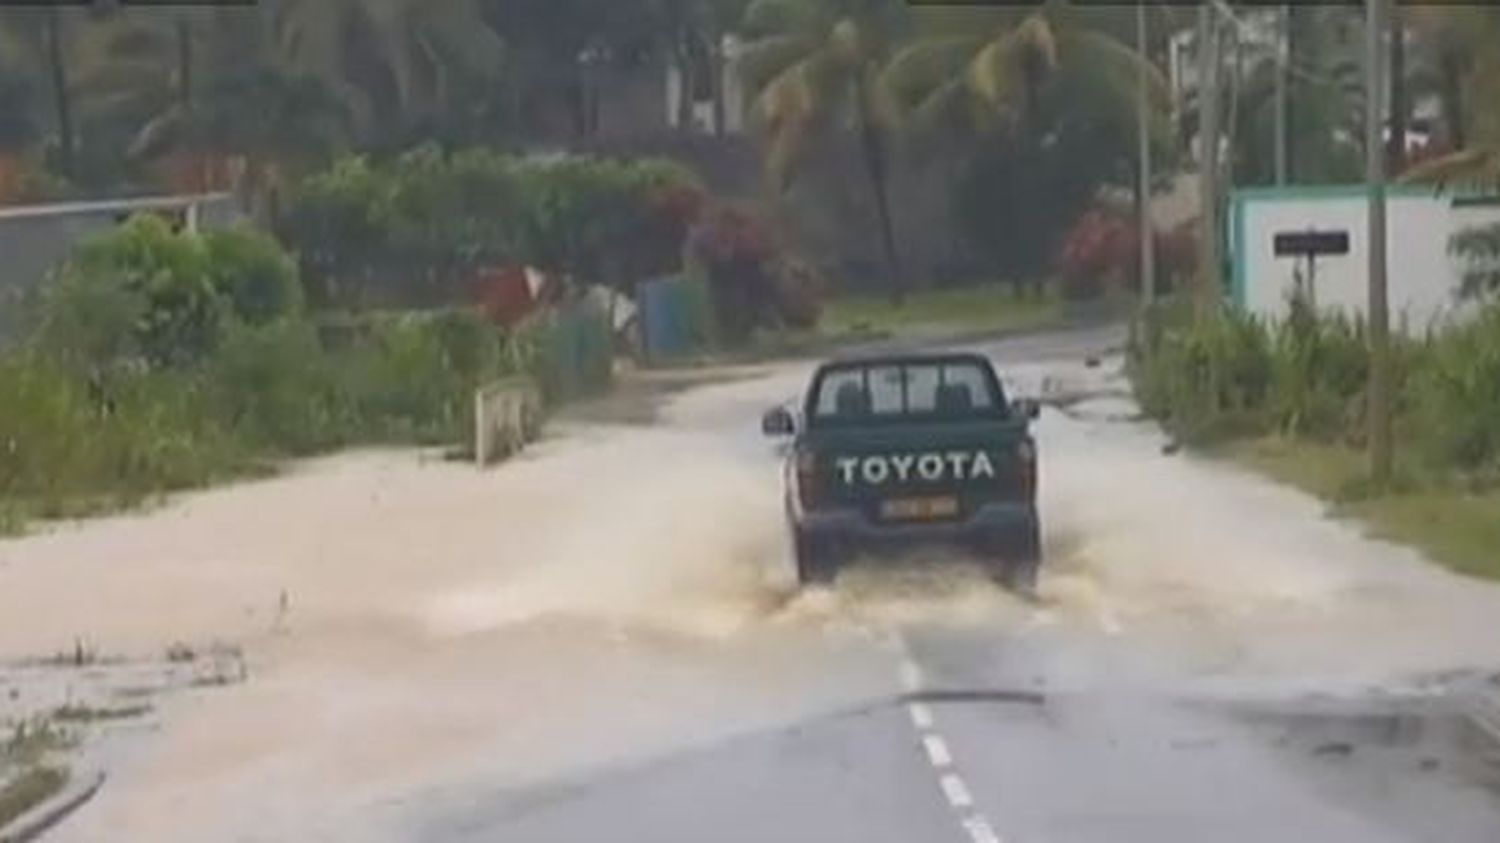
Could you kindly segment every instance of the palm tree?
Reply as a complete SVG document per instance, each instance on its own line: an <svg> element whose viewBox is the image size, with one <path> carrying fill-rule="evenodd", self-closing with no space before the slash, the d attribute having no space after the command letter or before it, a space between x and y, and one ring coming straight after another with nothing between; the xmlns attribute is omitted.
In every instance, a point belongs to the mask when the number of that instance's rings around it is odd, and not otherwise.
<svg viewBox="0 0 1500 843"><path fill-rule="evenodd" d="M1140 73L1145 72L1153 107L1149 114L1151 135L1160 150L1170 148L1169 99L1165 78L1152 64L1110 33L1108 24L1120 23L1123 30L1133 29L1133 19L1116 22L1099 9L1080 9L1052 1L1039 9L955 7L924 10L917 20L922 35L895 56L885 71L885 83L898 105L904 133L913 150L947 167L946 177L967 206L966 217L976 219L981 195L972 189L975 172L1011 174L987 177L1007 183L1046 161L1066 161L1068 155L1086 155L1074 165L1110 182L1125 184L1135 169L1134 143ZM1098 183L1085 176L1054 195L1059 214L1076 205L1080 186L1095 191ZM1038 255L1044 246L1030 240L1013 251Z"/></svg>
<svg viewBox="0 0 1500 843"><path fill-rule="evenodd" d="M349 133L349 119L342 103L317 78L262 64L216 76L195 102L177 102L144 126L129 149L132 159L150 160L172 152L186 153L192 161L237 162L241 168L237 185L257 219L270 224L278 212L276 197L289 176L326 161L344 142Z"/></svg>
<svg viewBox="0 0 1500 843"><path fill-rule="evenodd" d="M1444 122L1451 153L1415 166L1402 176L1404 181L1500 187L1500 117L1490 108L1470 107L1500 99L1500 10L1490 6L1457 7L1434 4L1408 8L1415 29L1421 37L1417 54L1429 79L1433 79L1443 104Z"/></svg>
<svg viewBox="0 0 1500 843"><path fill-rule="evenodd" d="M76 147L69 61L71 35L75 24L72 13L54 6L44 9L6 9L0 19L0 51L17 70L25 69L35 74L34 82L44 84L50 89L54 124L57 135L58 163L64 174L71 175L73 170L73 154Z"/></svg>
<svg viewBox="0 0 1500 843"><path fill-rule="evenodd" d="M456 105L455 90L462 79L476 77L491 80L498 76L503 56L503 43L486 23L477 0L276 0L267 4L271 31L281 52L294 68L314 75L344 98L360 132L368 136L393 127L404 128L441 114Z"/></svg>
<svg viewBox="0 0 1500 843"><path fill-rule="evenodd" d="M1105 31L1093 26L1096 10L1079 9L1059 0L1051 0L1041 8L1029 11L1013 9L950 9L930 14L925 21L928 35L899 52L886 71L886 84L893 92L911 131L962 127L996 129L1015 134L1034 128L1051 93L1100 120L1133 127L1136 119L1136 83L1144 68L1154 103L1155 132L1163 136L1169 99L1165 77L1149 60Z"/></svg>
<svg viewBox="0 0 1500 843"><path fill-rule="evenodd" d="M796 175L796 168L812 135L842 126L852 128L859 140L861 161L873 193L893 301L899 303L904 295L889 198L889 134L894 126L893 109L880 76L892 39L902 20L902 5L892 0L754 0L746 10L743 28L749 39L739 64L748 89L756 95L756 110L764 123L767 139L766 169L778 191L785 191Z"/></svg>
<svg viewBox="0 0 1500 843"><path fill-rule="evenodd" d="M1361 20L1357 9L1296 7L1293 28L1296 34L1287 89L1291 110L1288 167L1298 183L1343 183L1360 179L1363 150L1364 96ZM1271 58L1256 63L1239 86L1234 123L1240 128L1232 151L1235 182L1242 185L1269 184L1274 181L1276 64Z"/></svg>

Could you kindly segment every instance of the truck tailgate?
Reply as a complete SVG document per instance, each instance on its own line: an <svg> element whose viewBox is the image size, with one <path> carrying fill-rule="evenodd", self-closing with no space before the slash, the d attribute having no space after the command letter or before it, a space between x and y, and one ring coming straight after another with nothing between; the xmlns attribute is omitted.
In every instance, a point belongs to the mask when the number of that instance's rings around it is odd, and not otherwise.
<svg viewBox="0 0 1500 843"><path fill-rule="evenodd" d="M963 518L987 502L1024 500L1030 498L1030 458L1022 453L1032 447L1024 422L999 422L988 420L836 430L808 438L804 445L815 464L816 497L822 507L857 508L874 520L937 520Z"/></svg>

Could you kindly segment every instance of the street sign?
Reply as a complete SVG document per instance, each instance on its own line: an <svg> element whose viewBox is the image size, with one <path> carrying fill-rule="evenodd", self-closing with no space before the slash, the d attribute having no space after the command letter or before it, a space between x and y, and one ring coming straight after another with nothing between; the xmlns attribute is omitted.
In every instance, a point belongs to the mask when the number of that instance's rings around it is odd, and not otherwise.
<svg viewBox="0 0 1500 843"><path fill-rule="evenodd" d="M1297 232L1277 232L1273 239L1274 254L1278 257L1313 257L1333 255L1348 255L1350 248L1349 235L1347 231L1326 231L1309 230Z"/></svg>

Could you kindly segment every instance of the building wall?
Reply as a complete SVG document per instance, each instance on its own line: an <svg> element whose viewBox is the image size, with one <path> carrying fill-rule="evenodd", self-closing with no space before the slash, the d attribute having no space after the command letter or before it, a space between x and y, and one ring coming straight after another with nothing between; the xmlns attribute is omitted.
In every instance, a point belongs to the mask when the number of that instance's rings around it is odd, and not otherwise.
<svg viewBox="0 0 1500 843"><path fill-rule="evenodd" d="M1233 196L1228 220L1234 301L1240 307L1266 318L1284 317L1299 265L1306 272L1304 259L1275 257L1272 238L1278 233L1310 230L1345 230L1349 234L1350 253L1317 259L1312 292L1320 310L1363 317L1368 303L1368 259L1367 198L1363 186L1346 187L1242 190ZM1393 187L1388 200L1388 290L1392 327L1416 334L1455 318L1461 318L1473 305L1460 300L1461 264L1447 249L1451 236L1466 227L1500 221L1500 205L1456 203L1452 197L1434 195L1431 190Z"/></svg>

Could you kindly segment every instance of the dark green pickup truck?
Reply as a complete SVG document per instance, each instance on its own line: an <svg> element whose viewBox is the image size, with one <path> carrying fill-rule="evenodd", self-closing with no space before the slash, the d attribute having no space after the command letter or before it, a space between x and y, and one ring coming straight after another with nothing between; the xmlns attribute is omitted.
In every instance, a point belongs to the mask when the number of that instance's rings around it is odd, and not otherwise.
<svg viewBox="0 0 1500 843"><path fill-rule="evenodd" d="M1022 592L1033 592L1041 559L1036 496L1036 447L1029 428L1038 411L1034 401L1009 401L989 361L980 355L947 353L870 357L826 363L817 370L800 408L774 407L761 420L766 435L792 438L785 470L786 508L792 532L799 580L803 583L832 583L839 569L859 551L880 551L920 544L955 545L981 558L1004 584Z"/></svg>

